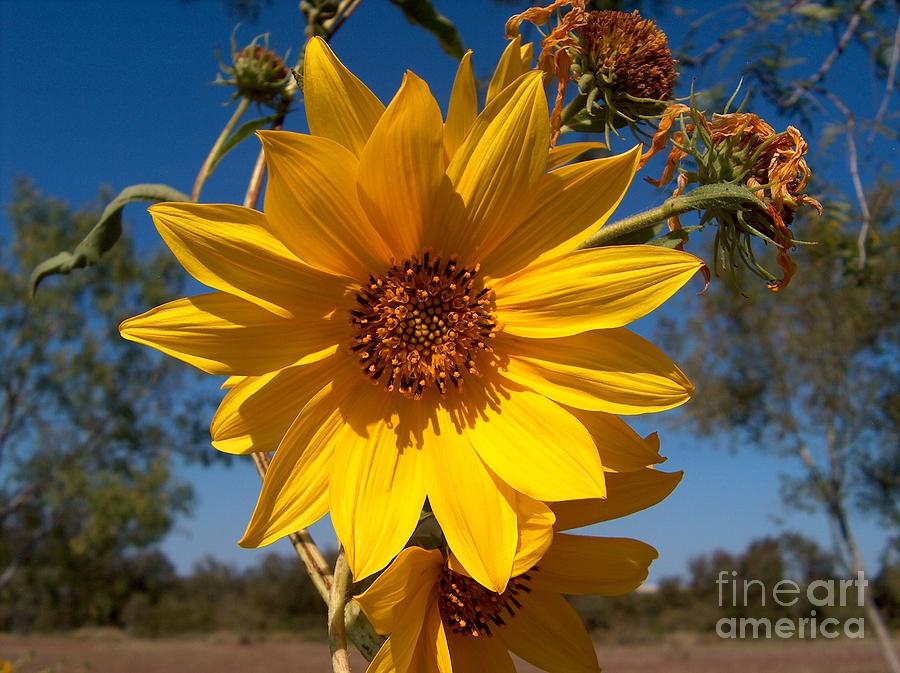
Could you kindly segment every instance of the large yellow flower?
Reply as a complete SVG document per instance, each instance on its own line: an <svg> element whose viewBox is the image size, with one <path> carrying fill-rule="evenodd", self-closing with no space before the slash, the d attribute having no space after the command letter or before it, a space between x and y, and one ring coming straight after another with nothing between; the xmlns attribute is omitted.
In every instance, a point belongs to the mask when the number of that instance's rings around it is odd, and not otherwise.
<svg viewBox="0 0 900 673"><path fill-rule="evenodd" d="M549 673L597 673L599 669L593 644L580 619L562 595L590 594L617 595L632 591L645 580L650 563L657 555L653 547L632 539L579 536L561 533L555 534L535 567L533 555L521 560L522 566L503 592L495 593L483 588L438 551L411 547L404 550L387 570L356 600L379 633L391 634L369 667L367 673L515 673L508 650ZM621 516L649 506L665 498L680 480L680 473L664 473L646 469L612 476L609 486L609 499L567 504L558 509L555 530L560 531Z"/></svg>
<svg viewBox="0 0 900 673"><path fill-rule="evenodd" d="M457 147L446 148L443 117L426 84L410 72L387 109L336 58L323 40L313 39L305 52L304 97L311 134L261 132L269 173L264 213L231 205L163 204L150 209L158 231L188 272L217 291L175 301L123 322L122 334L216 375L228 375L231 388L212 426L216 446L232 453L277 449L241 545L262 546L315 521L329 511L355 577L365 577L388 565L413 532L426 497L456 556L473 578L501 592L511 576L523 514L545 501L603 497L607 487L593 434L613 414L635 414L669 409L688 400L692 384L662 352L622 326L658 307L692 277L702 262L684 252L641 246L573 251L574 245L600 228L621 199L634 174L640 151L548 170L549 112L539 72L526 73L501 90L469 125Z"/></svg>

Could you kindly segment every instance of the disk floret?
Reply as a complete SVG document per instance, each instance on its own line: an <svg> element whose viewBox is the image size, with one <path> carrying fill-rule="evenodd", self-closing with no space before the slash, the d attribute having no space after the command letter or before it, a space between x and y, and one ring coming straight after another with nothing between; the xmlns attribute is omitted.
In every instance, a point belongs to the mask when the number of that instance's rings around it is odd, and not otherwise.
<svg viewBox="0 0 900 673"><path fill-rule="evenodd" d="M507 619L512 618L523 605L516 596L530 592L529 582L532 576L527 573L511 579L504 593L495 593L485 588L469 577L451 570L445 566L442 571L439 581L438 607L444 626L461 635L476 637L490 637L494 630L505 625ZM534 572L538 569L534 568L529 572Z"/></svg>
<svg viewBox="0 0 900 673"><path fill-rule="evenodd" d="M491 310L493 295L477 280L479 266L465 267L452 258L444 262L426 252L421 258L414 257L378 276L370 276L368 285L359 291L356 297L357 305L351 312L351 321L359 330L351 348L358 356L366 374L389 391L396 391L417 400L432 386L442 394L461 385L465 374L478 375L478 354L491 351L490 342L497 330L497 324Z"/></svg>

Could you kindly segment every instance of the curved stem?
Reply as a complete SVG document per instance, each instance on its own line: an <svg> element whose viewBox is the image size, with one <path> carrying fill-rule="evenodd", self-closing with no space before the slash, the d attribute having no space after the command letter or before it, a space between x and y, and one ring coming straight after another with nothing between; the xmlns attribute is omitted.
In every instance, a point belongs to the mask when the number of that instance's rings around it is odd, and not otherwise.
<svg viewBox="0 0 900 673"><path fill-rule="evenodd" d="M579 245L576 249L582 249L603 246L617 238L648 228L652 227L674 215L679 215L697 209L692 205L683 206L678 203L672 203L677 201L677 197L673 199L669 199L659 206L604 226L600 231Z"/></svg>
<svg viewBox="0 0 900 673"><path fill-rule="evenodd" d="M762 202L746 187L729 183L720 183L699 187L687 194L667 199L659 206L606 225L597 233L579 245L577 249L591 248L606 245L618 238L655 226L671 217L694 211L703 211L715 209L733 210L750 205L763 206Z"/></svg>
<svg viewBox="0 0 900 673"><path fill-rule="evenodd" d="M345 619L345 610L351 582L351 575L345 552L341 547L335 566L334 581L332 585L328 613L328 629L333 673L350 673L350 668L347 644L347 637Z"/></svg>
<svg viewBox="0 0 900 673"><path fill-rule="evenodd" d="M198 173L192 191L191 200L197 202L204 184L209 175L212 166L221 148L249 107L250 103L250 99L242 98L237 107L213 145Z"/></svg>

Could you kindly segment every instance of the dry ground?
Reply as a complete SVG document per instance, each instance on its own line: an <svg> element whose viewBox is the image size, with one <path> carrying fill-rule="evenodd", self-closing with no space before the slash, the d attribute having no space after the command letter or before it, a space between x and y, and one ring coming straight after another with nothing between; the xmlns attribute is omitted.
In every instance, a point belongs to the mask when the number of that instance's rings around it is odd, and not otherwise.
<svg viewBox="0 0 900 673"><path fill-rule="evenodd" d="M324 673L330 671L328 649L324 643L292 640L243 643L234 635L222 634L197 639L157 640L134 639L115 632L92 633L64 637L0 635L0 659L30 658L15 673L40 673L53 666L53 673L295 673ZM796 673L883 673L877 648L873 641L801 642L756 642L726 643L687 637L656 645L598 645L600 659L606 673ZM356 657L354 671L365 671L363 659ZM520 673L535 673L536 669L520 663Z"/></svg>

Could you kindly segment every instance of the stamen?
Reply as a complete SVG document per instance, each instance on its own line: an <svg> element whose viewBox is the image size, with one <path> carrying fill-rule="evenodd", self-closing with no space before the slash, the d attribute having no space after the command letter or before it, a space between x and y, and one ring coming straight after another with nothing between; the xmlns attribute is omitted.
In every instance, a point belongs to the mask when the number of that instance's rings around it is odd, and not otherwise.
<svg viewBox="0 0 900 673"><path fill-rule="evenodd" d="M364 372L378 384L385 376L384 387L390 391L395 390L415 399L422 397L429 388L436 387L441 394L446 394L448 379L458 389L463 372L478 376L477 355L479 351L491 352L487 342L496 335L497 324L492 312L492 295L477 279L479 265L464 267L451 257L442 268L442 260L426 251L421 258L414 257L392 267L387 273L369 278L370 283L355 296L358 306L350 311L351 321L359 330L350 349L358 354Z"/></svg>
<svg viewBox="0 0 900 673"><path fill-rule="evenodd" d="M469 577L455 572L444 566L439 581L439 591L438 604L440 614L445 627L459 634L474 637L490 637L495 629L506 624L506 620L513 618L523 604L515 597L521 593L529 593L531 589L528 584L532 576L527 573L511 579L505 591L501 594L490 591ZM536 572L538 568L534 567L528 573Z"/></svg>

